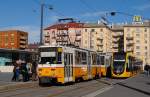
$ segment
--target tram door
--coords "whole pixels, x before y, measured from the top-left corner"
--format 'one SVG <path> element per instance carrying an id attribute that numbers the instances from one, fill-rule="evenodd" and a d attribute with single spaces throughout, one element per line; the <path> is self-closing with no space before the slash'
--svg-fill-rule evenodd
<path id="1" fill-rule="evenodd" d="M 88 52 L 88 74 L 89 78 L 92 78 L 91 69 L 92 69 L 91 66 L 92 66 L 91 61 L 91 54 L 92 53 Z"/>
<path id="2" fill-rule="evenodd" d="M 72 75 L 73 77 L 73 54 L 69 53 L 64 53 L 64 70 L 65 78 L 65 82 L 72 81 L 73 79 Z"/>

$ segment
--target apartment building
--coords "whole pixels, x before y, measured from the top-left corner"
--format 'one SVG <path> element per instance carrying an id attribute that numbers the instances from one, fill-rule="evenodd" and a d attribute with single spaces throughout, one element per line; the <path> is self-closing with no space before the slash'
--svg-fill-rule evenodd
<path id="1" fill-rule="evenodd" d="M 44 29 L 43 38 L 44 36 L 43 41 L 44 45 L 60 44 L 61 45 L 74 45 L 80 47 L 81 47 L 81 34 L 83 26 L 83 23 L 70 22 L 68 23 L 61 23 L 52 25 Z"/>
<path id="2" fill-rule="evenodd" d="M 23 49 L 27 48 L 28 42 L 28 33 L 23 31 L 15 30 L 9 30 L 5 31 L 0 31 L 0 48 L 16 49 Z"/>
<path id="3" fill-rule="evenodd" d="M 115 25 L 117 24 L 111 26 L 112 36 L 112 52 L 117 52 L 124 51 L 124 30 L 123 26 L 125 25 Z"/>
<path id="4" fill-rule="evenodd" d="M 112 52 L 112 46 L 111 48 L 112 40 L 111 42 L 112 37 L 111 36 L 111 32 L 110 28 L 103 24 L 97 24 L 87 23 L 86 25 L 85 23 L 82 31 L 82 45 L 80 45 L 84 48 L 87 48 L 92 49 L 97 51 L 106 53 L 107 52 Z"/>
<path id="5" fill-rule="evenodd" d="M 124 51 L 131 51 L 133 52 L 135 56 L 141 58 L 143 60 L 143 64 L 147 64 L 146 63 L 150 64 L 150 22 L 148 21 L 145 22 L 135 23 L 125 25 L 124 28 Z"/>

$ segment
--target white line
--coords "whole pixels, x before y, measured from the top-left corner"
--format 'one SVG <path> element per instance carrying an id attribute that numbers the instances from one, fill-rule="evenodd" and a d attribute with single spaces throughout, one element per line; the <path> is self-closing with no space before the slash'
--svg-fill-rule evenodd
<path id="1" fill-rule="evenodd" d="M 89 94 L 82 96 L 83 97 L 94 97 L 98 95 L 111 89 L 112 88 L 114 88 L 112 86 L 108 86 L 104 88 L 103 88 Z"/>

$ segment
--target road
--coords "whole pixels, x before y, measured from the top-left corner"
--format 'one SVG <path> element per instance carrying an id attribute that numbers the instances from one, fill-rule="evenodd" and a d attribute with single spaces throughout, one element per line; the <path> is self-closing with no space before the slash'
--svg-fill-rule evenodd
<path id="1" fill-rule="evenodd" d="M 21 87 L 17 89 L 9 89 L 4 91 L 0 91 L 0 97 L 150 97 L 150 92 L 149 94 L 150 87 L 149 82 L 150 84 L 150 77 L 146 77 L 142 75 L 140 75 L 135 77 L 127 79 L 113 79 L 103 78 L 95 80 L 88 81 L 77 83 L 71 85 L 61 86 L 60 85 L 46 86 L 40 87 L 42 86 L 38 86 L 38 83 L 36 83 L 37 85 L 25 87 Z"/>

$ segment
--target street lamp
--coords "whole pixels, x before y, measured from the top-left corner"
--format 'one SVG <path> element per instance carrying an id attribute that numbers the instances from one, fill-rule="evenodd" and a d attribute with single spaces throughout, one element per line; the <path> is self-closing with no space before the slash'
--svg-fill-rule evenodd
<path id="1" fill-rule="evenodd" d="M 52 10 L 53 9 L 52 6 L 50 6 L 43 3 L 45 2 L 41 2 L 41 21 L 40 34 L 40 45 L 43 45 L 43 21 L 44 11 L 44 7 L 48 7 L 49 10 Z"/>

